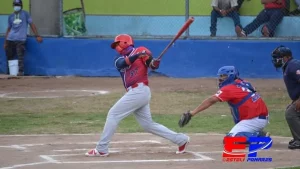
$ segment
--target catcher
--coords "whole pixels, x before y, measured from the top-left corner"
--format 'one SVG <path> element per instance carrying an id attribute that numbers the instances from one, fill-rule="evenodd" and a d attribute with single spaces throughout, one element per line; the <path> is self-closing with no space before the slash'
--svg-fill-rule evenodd
<path id="1" fill-rule="evenodd" d="M 218 102 L 228 102 L 231 109 L 231 113 L 234 119 L 235 125 L 227 135 L 228 136 L 244 136 L 247 138 L 252 137 L 265 136 L 269 136 L 269 133 L 264 132 L 263 129 L 267 126 L 268 122 L 268 110 L 265 103 L 258 93 L 256 92 L 254 88 L 250 83 L 245 81 L 239 77 L 239 73 L 237 69 L 233 66 L 224 66 L 219 69 L 218 72 L 219 89 L 218 92 L 205 100 L 195 109 L 191 111 L 188 111 L 182 115 L 179 121 L 179 126 L 183 127 L 188 124 L 192 117 L 213 105 Z"/>

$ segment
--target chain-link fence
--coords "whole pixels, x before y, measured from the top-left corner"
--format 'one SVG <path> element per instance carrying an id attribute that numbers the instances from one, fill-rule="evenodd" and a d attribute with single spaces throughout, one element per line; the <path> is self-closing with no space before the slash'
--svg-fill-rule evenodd
<path id="1" fill-rule="evenodd" d="M 197 37 L 209 36 L 214 37 L 252 37 L 256 38 L 267 37 L 272 37 L 295 38 L 300 37 L 300 34 L 298 28 L 300 21 L 298 6 L 295 2 L 300 0 L 278 0 L 274 3 L 262 4 L 262 1 L 258 0 L 209 0 L 205 1 L 189 0 L 189 6 L 190 10 L 189 15 L 196 16 L 196 21 L 190 29 L 190 37 Z"/>
<path id="2" fill-rule="evenodd" d="M 134 36 L 153 37 L 162 37 L 173 36 L 180 28 L 185 19 L 188 14 L 186 11 L 186 0 L 137 0 L 117 1 L 119 2 L 111 1 L 106 1 L 82 0 L 76 5 L 72 5 L 71 0 L 64 0 L 64 9 L 63 13 L 64 17 L 64 34 L 67 36 L 90 36 L 107 37 L 122 33 L 127 33 Z"/>
<path id="3" fill-rule="evenodd" d="M 24 7 L 29 10 L 36 24 L 43 35 L 55 35 L 69 37 L 113 37 L 117 34 L 126 33 L 136 37 L 151 38 L 168 38 L 174 36 L 186 20 L 191 16 L 195 16 L 195 21 L 187 32 L 182 36 L 188 38 L 211 37 L 227 37 L 232 38 L 240 36 L 245 36 L 257 38 L 266 37 L 299 38 L 300 36 L 298 29 L 300 25 L 300 20 L 298 6 L 296 2 L 300 0 L 277 0 L 276 3 L 265 5 L 257 0 L 155 0 L 133 0 L 119 1 L 97 0 L 55 0 L 45 1 L 41 4 L 41 0 L 23 0 L 28 7 Z M 5 29 L 4 24 L 8 22 L 4 14 L 0 16 L 0 30 Z M 4 7 L 11 4 L 1 2 L 0 6 Z"/>

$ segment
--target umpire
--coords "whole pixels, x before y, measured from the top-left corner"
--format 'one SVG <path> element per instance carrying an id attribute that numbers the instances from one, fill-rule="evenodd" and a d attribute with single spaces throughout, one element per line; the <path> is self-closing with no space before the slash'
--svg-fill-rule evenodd
<path id="1" fill-rule="evenodd" d="M 284 81 L 289 95 L 292 101 L 292 102 L 287 108 L 285 114 L 286 120 L 288 124 L 293 138 L 289 143 L 288 148 L 291 149 L 300 149 L 300 60 L 297 60 L 293 58 L 291 50 L 287 47 L 281 45 L 281 46 L 277 47 L 272 53 L 272 59 L 273 65 L 277 68 L 282 68 L 284 77 Z"/>

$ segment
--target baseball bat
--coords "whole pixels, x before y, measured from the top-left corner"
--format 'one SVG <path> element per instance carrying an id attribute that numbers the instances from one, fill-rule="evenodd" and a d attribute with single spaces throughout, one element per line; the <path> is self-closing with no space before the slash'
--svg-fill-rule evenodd
<path id="1" fill-rule="evenodd" d="M 193 22 L 194 21 L 194 17 L 190 17 L 181 28 L 176 35 L 172 40 L 165 48 L 162 52 L 158 57 L 157 60 L 161 60 L 161 59 L 166 52 L 177 39 L 186 31 Z"/>

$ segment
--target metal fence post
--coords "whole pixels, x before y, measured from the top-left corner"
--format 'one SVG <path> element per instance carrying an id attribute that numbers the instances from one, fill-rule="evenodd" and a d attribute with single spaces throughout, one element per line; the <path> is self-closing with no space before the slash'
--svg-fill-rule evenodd
<path id="1" fill-rule="evenodd" d="M 60 35 L 58 36 L 63 36 L 64 32 L 64 25 L 63 10 L 63 0 L 60 0 L 59 4 L 60 2 L 59 6 L 60 8 L 59 13 L 60 11 L 60 17 L 59 15 L 60 19 Z"/>
<path id="2" fill-rule="evenodd" d="M 189 18 L 189 0 L 185 0 L 185 20 L 186 22 Z M 190 34 L 189 36 L 189 28 L 188 28 L 185 33 L 185 35 L 186 37 L 184 38 L 189 38 Z"/>

